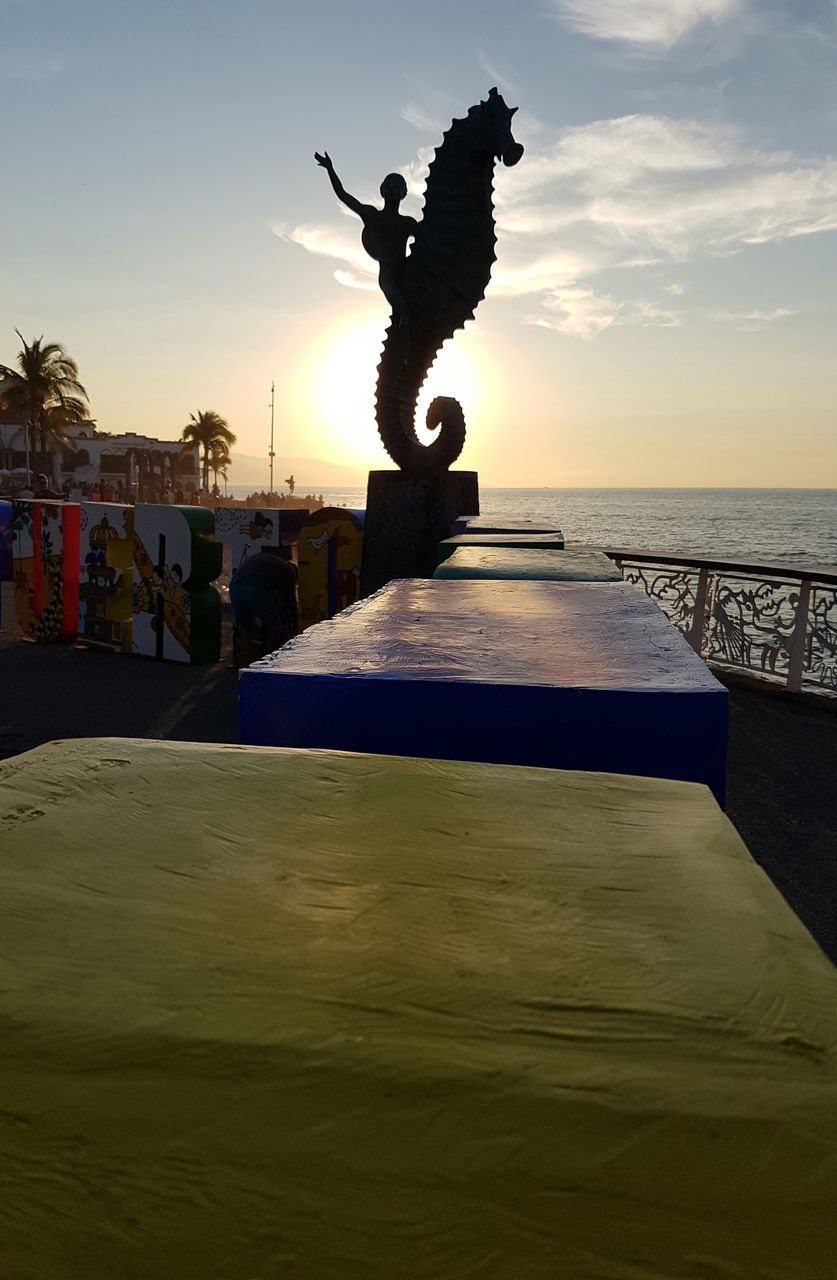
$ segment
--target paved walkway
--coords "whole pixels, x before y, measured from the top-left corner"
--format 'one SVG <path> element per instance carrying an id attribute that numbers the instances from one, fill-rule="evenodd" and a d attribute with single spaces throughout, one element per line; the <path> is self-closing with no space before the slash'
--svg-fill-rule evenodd
<path id="1" fill-rule="evenodd" d="M 11 608 L 11 588 L 3 583 L 3 620 L 0 635 L 0 758 L 18 753 L 46 741 L 67 737 L 118 736 L 216 742 L 237 742 L 237 673 L 226 666 L 231 652 L 231 629 L 226 612 L 223 637 L 225 661 L 216 665 L 196 667 L 65 645 L 41 646 L 20 641 Z"/>
<path id="2" fill-rule="evenodd" d="M 728 812 L 754 856 L 835 963 L 837 957 L 837 710 L 779 694 L 731 689 L 728 770 Z M 19 642 L 10 607 L 10 587 L 3 583 L 3 629 L 0 633 L 0 758 L 22 752 L 46 741 L 67 737 L 120 736 L 215 742 L 237 742 L 237 674 L 223 663 L 197 668 L 63 646 L 40 646 Z M 225 623 L 225 653 L 230 651 L 229 623 Z"/>
<path id="3" fill-rule="evenodd" d="M 836 965 L 837 961 L 837 716 L 837 704 L 806 701 L 781 693 L 766 693 L 734 688 L 730 689 L 730 727 L 727 775 L 728 783 L 727 810 L 752 853 Z"/>

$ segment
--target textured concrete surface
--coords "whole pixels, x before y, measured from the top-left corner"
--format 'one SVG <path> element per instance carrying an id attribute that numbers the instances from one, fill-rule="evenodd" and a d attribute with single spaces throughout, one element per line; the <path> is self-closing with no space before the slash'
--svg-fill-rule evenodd
<path id="1" fill-rule="evenodd" d="M 464 580 L 615 581 L 622 582 L 622 575 L 612 560 L 602 552 L 593 548 L 583 547 L 550 550 L 513 547 L 484 547 L 459 547 L 436 568 L 433 577 L 438 580 L 453 579 Z"/>
<path id="2" fill-rule="evenodd" d="M 555 549 L 563 549 L 565 544 L 562 530 L 557 530 L 552 532 L 539 533 L 535 532 L 520 532 L 494 533 L 485 532 L 456 534 L 439 542 L 437 558 L 440 564 L 459 547 L 505 547 Z"/>
<path id="3" fill-rule="evenodd" d="M 218 1280 L 292 1277 L 296 1280 L 594 1280 L 833 1280 L 837 1157 L 837 975 L 759 869 L 704 787 L 679 783 L 449 762 L 110 739 L 50 745 L 0 765 L 0 928 L 5 976 L 0 986 L 0 1168 L 0 1273 L 11 1280 Z"/>
<path id="4" fill-rule="evenodd" d="M 778 692 L 766 693 L 732 686 L 730 693 L 727 811 L 753 854 L 829 955 L 837 964 L 837 806 L 834 789 L 837 782 L 837 701 L 815 702 Z"/>
<path id="5" fill-rule="evenodd" d="M 507 533 L 512 532 L 523 533 L 557 532 L 556 526 L 530 520 L 520 519 L 504 520 L 489 516 L 465 516 L 458 519 L 453 533 Z"/>
<path id="6" fill-rule="evenodd" d="M 237 741 L 237 673 L 222 663 L 194 666 L 66 645 L 37 645 L 19 640 L 12 607 L 10 584 L 2 583 L 3 628 L 0 632 L 0 758 L 57 738 L 108 735 L 218 742 Z M 231 655 L 231 629 L 228 609 L 224 607 L 222 654 Z"/>
<path id="7" fill-rule="evenodd" d="M 306 633 L 240 676 L 241 740 L 259 745 L 310 747 L 633 774 L 705 782 L 723 803 L 727 693 L 647 595 L 625 582 L 395 581 L 375 595 Z"/>
<path id="8" fill-rule="evenodd" d="M 834 781 L 837 776 L 837 707 L 832 703 L 812 703 L 790 696 L 731 687 L 727 769 L 727 811 L 749 848 L 828 955 L 837 964 L 837 824 L 835 820 Z M 62 646 L 44 647 L 20 642 L 14 621 L 9 583 L 2 583 L 3 625 L 0 634 L 0 759 L 55 739 L 103 735 L 148 737 L 211 742 L 238 742 L 237 674 L 221 664 L 205 668 L 193 668 Z M 231 647 L 226 626 L 225 653 Z"/>

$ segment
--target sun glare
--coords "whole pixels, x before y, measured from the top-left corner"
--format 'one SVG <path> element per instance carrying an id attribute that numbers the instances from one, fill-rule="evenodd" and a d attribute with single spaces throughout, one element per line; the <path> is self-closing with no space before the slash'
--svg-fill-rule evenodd
<path id="1" fill-rule="evenodd" d="M 372 320 L 339 333 L 327 347 L 312 371 L 313 398 L 322 425 L 336 444 L 348 446 L 352 451 L 362 454 L 374 447 L 375 433 L 374 400 L 377 363 L 382 343 L 383 327 L 379 320 Z"/>
<path id="2" fill-rule="evenodd" d="M 378 451 L 379 447 L 375 417 L 375 391 L 378 366 L 386 324 L 376 319 L 356 326 L 337 335 L 313 367 L 313 399 L 320 419 L 336 447 L 345 446 L 356 454 L 369 455 Z M 467 420 L 473 420 L 478 407 L 478 361 L 482 355 L 476 337 L 466 332 L 460 334 L 444 345 L 430 373 L 420 396 L 416 418 L 419 437 L 426 442 L 434 437 L 423 428 L 428 403 L 436 395 L 452 396 L 460 401 Z"/>

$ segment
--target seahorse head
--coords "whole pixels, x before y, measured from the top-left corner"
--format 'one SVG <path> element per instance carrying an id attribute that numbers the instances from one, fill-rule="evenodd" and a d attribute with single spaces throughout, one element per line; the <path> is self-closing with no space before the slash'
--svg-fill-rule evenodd
<path id="1" fill-rule="evenodd" d="M 479 105 L 471 108 L 468 113 L 469 139 L 474 150 L 490 154 L 509 167 L 516 165 L 523 156 L 524 147 L 514 139 L 511 129 L 511 120 L 518 108 L 508 108 L 495 86 L 489 92 L 488 99 L 481 101 Z"/>

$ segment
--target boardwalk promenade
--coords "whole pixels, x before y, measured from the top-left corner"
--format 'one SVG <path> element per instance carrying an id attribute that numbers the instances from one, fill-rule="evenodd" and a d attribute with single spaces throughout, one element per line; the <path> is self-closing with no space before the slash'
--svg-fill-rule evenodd
<path id="1" fill-rule="evenodd" d="M 116 736 L 214 742 L 237 742 L 237 673 L 224 663 L 196 667 L 62 645 L 42 646 L 19 641 L 8 583 L 3 586 L 3 624 L 0 633 L 0 758 L 27 750 L 47 741 L 69 737 Z M 231 645 L 229 617 L 225 611 L 223 649 L 228 655 Z"/>
<path id="2" fill-rule="evenodd" d="M 730 694 L 730 727 L 728 769 L 728 812 L 751 851 L 832 960 L 837 964 L 837 824 L 834 820 L 833 784 L 837 773 L 837 709 L 781 695 L 733 687 Z M 94 736 L 117 736 L 212 742 L 238 741 L 237 674 L 223 663 L 196 668 L 62 646 L 44 647 L 19 642 L 11 606 L 11 592 L 5 587 L 0 638 L 0 759 L 55 739 Z M 229 620 L 225 624 L 225 652 L 229 651 Z"/>

